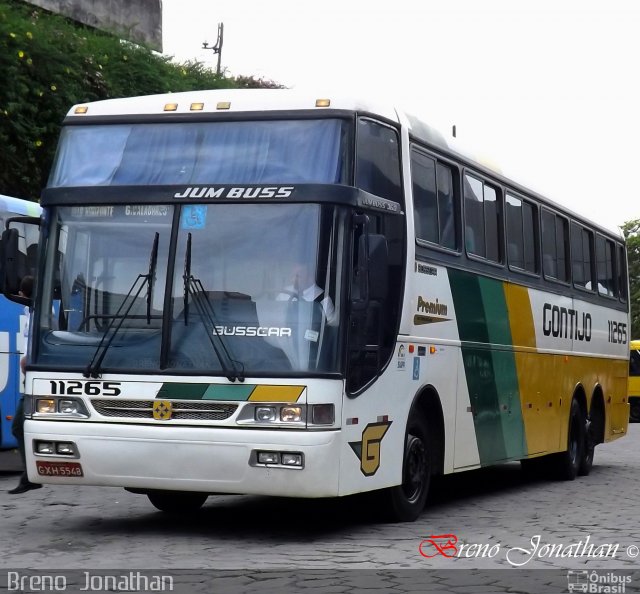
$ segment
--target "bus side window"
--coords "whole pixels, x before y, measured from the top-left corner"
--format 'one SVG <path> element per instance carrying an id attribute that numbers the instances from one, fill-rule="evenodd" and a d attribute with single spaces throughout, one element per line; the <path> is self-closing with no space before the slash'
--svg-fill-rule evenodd
<path id="1" fill-rule="evenodd" d="M 484 199 L 483 184 L 480 180 L 465 174 L 464 192 L 465 210 L 465 245 L 468 253 L 482 257 L 486 257 L 485 243 L 484 212 Z"/>
<path id="2" fill-rule="evenodd" d="M 537 225 L 537 207 L 533 204 L 514 195 L 507 191 L 505 203 L 506 208 L 507 244 L 507 260 L 510 268 L 524 271 L 534 274 L 538 273 L 538 262 L 536 245 Z"/>
<path id="3" fill-rule="evenodd" d="M 568 261 L 567 257 L 568 249 L 568 220 L 546 209 L 542 209 L 542 237 L 543 259 L 543 270 L 545 277 L 564 282 L 569 281 Z"/>
<path id="4" fill-rule="evenodd" d="M 626 303 L 627 299 L 627 278 L 626 271 L 627 267 L 626 260 L 626 249 L 624 245 L 617 245 L 617 265 L 616 269 L 617 277 L 617 282 L 619 297 L 622 302 Z"/>
<path id="5" fill-rule="evenodd" d="M 615 255 L 613 242 L 605 238 L 598 234 L 596 237 L 596 243 L 597 285 L 599 294 L 611 297 L 618 297 L 617 290 L 614 274 L 614 263 Z"/>
<path id="6" fill-rule="evenodd" d="M 571 223 L 571 242 L 572 272 L 574 285 L 591 291 L 593 286 L 592 272 L 593 268 L 592 264 L 593 260 L 593 233 L 589 230 L 575 223 Z"/>
<path id="7" fill-rule="evenodd" d="M 435 160 L 416 151 L 412 151 L 412 175 L 414 206 L 415 228 L 416 238 L 425 240 L 432 243 L 439 243 L 438 220 L 438 209 L 436 187 L 436 171 Z"/>
<path id="8" fill-rule="evenodd" d="M 414 149 L 411 155 L 411 161 L 414 208 L 414 223 L 416 239 L 430 242 L 449 249 L 457 249 L 456 232 L 456 210 L 454 193 L 452 169 L 430 157 Z"/>
<path id="9" fill-rule="evenodd" d="M 464 177 L 464 195 L 465 245 L 468 253 L 483 258 L 492 262 L 501 263 L 503 259 L 502 234 L 502 208 L 497 188 L 482 180 L 467 173 Z"/>

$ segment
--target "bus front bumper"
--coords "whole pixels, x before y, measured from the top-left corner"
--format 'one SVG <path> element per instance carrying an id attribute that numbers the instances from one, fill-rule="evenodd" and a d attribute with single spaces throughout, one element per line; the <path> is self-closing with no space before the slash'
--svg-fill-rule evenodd
<path id="1" fill-rule="evenodd" d="M 159 489 L 235 494 L 252 494 L 303 497 L 330 497 L 338 495 L 339 479 L 340 431 L 269 430 L 65 422 L 30 420 L 25 421 L 25 439 L 29 479 L 35 483 L 113 486 L 144 490 Z M 258 463 L 258 456 L 260 452 L 275 455 L 289 454 L 289 461 L 301 454 L 302 467 Z M 77 455 L 36 454 L 34 450 L 37 442 L 52 444 L 54 451 L 59 443 L 72 443 Z"/>

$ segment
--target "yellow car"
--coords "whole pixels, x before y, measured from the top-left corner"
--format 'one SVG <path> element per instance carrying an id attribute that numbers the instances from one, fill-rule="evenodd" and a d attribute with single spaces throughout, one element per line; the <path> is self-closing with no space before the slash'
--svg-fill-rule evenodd
<path id="1" fill-rule="evenodd" d="M 635 422 L 640 422 L 640 340 L 635 340 L 630 342 L 630 354 L 629 383 L 628 398 L 630 406 L 630 421 Z"/>

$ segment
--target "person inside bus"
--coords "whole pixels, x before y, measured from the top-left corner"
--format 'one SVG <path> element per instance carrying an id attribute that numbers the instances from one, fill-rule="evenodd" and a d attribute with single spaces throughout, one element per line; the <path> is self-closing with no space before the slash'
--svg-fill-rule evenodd
<path id="1" fill-rule="evenodd" d="M 277 346 L 283 349 L 295 370 L 304 371 L 324 368 L 325 362 L 332 357 L 332 340 L 327 338 L 340 320 L 332 299 L 322 287 L 316 283 L 315 267 L 299 257 L 294 261 L 283 287 L 275 298 L 277 302 L 282 302 L 286 309 L 282 312 L 284 316 L 282 323 L 291 331 L 290 338 L 278 341 Z"/>
<path id="2" fill-rule="evenodd" d="M 27 474 L 26 467 L 25 445 L 24 438 L 24 399 L 22 393 L 18 402 L 12 425 L 12 433 L 17 440 L 18 448 L 23 466 L 23 470 L 18 485 L 14 488 L 8 491 L 11 494 L 19 494 L 27 492 L 34 489 L 39 489 L 43 485 L 30 482 Z M 18 295 L 30 299 L 33 291 L 34 278 L 28 275 L 22 278 Z M 27 344 L 30 322 L 30 309 L 25 306 L 25 312 L 28 321 L 24 333 L 24 348 L 25 356 L 21 357 L 20 364 L 22 372 L 25 373 Z"/>
<path id="3" fill-rule="evenodd" d="M 315 276 L 311 273 L 311 269 L 307 262 L 301 261 L 297 261 L 294 265 L 289 282 L 275 298 L 279 301 L 294 301 L 317 302 L 321 305 L 322 311 L 329 326 L 335 326 L 338 322 L 338 316 L 331 298 L 327 295 L 323 289 L 316 284 Z"/>

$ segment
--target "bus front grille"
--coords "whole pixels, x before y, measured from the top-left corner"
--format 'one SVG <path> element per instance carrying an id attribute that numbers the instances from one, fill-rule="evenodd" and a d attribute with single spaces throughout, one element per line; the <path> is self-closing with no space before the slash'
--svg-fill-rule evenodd
<path id="1" fill-rule="evenodd" d="M 204 401 L 190 402 L 179 400 L 171 402 L 172 407 L 170 419 L 177 420 L 213 420 L 218 421 L 227 419 L 233 415 L 237 408 L 237 404 L 223 404 L 216 402 L 208 402 Z M 154 400 L 116 400 L 94 399 L 90 401 L 97 412 L 106 417 L 145 419 L 154 419 Z"/>

